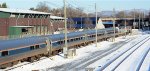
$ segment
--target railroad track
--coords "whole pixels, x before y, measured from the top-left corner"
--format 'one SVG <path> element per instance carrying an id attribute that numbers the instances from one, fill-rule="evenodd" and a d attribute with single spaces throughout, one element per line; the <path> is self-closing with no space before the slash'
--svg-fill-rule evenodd
<path id="1" fill-rule="evenodd" d="M 145 42 L 150 42 L 150 38 L 146 39 L 144 39 L 146 40 L 142 43 L 138 45 L 140 46 L 135 46 L 135 49 L 122 60 L 119 64 L 120 65 L 116 65 L 118 66 L 114 68 L 113 71 L 118 69 L 121 68 L 121 67 L 124 63 L 128 61 L 130 64 L 129 71 L 139 71 L 142 64 L 150 49 L 150 47 L 148 46 L 149 47 L 143 45 L 148 45 L 150 45 Z M 132 60 L 133 56 L 135 56 L 137 54 L 140 53 L 138 56 L 137 58 L 136 56 L 137 59 Z M 128 67 L 127 65 L 126 68 Z"/>
<path id="2" fill-rule="evenodd" d="M 98 52 L 100 51 L 91 54 L 91 56 L 82 60 L 82 58 L 79 63 L 77 62 L 76 64 L 76 61 L 59 66 L 45 69 L 47 70 L 62 71 L 75 70 L 73 69 L 78 70 L 79 70 L 86 67 L 87 66 L 92 63 L 105 56 L 115 51 L 121 47 L 122 46 L 126 44 L 130 41 L 134 39 L 136 38 L 133 38 L 133 39 L 129 39 L 122 43 L 123 44 L 118 43 L 115 45 L 113 47 L 117 45 L 118 45 L 118 46 L 114 48 L 108 49 L 104 51 Z M 33 63 L 27 63 L 23 64 L 20 64 L 22 65 L 11 67 L 3 70 L 6 71 L 7 71 L 15 69 L 25 65 L 31 64 Z M 39 60 L 42 60 L 47 59 L 45 58 L 41 59 Z M 80 67 L 76 67 L 79 65 L 82 65 Z M 37 62 L 39 61 L 35 61 L 33 62 Z M 92 58 L 95 57 L 97 58 L 93 58 L 95 59 Z M 99 56 L 97 57 L 95 56 Z M 72 64 L 73 62 L 73 66 Z M 88 61 L 90 62 L 87 62 Z"/>
<path id="3" fill-rule="evenodd" d="M 25 65 L 27 65 L 31 64 L 35 62 L 39 62 L 35 60 L 33 60 L 35 61 L 31 63 L 31 62 L 24 63 L 16 66 L 5 68 L 7 69 L 3 69 L 1 70 L 7 71 L 15 69 L 21 67 Z M 95 54 L 94 55 L 100 52 L 97 52 L 92 54 L 92 55 Z M 39 59 L 42 60 L 47 59 L 45 58 L 41 58 L 43 59 Z M 102 54 L 104 51 L 101 52 Z M 50 68 L 46 69 L 49 70 L 49 69 Z M 126 42 L 128 42 L 127 40 Z"/>
<path id="4" fill-rule="evenodd" d="M 149 36 L 145 38 L 134 45 L 133 45 L 129 48 L 123 51 L 108 59 L 106 59 L 106 62 L 100 63 L 96 71 L 112 71 L 116 70 L 117 67 L 118 69 L 118 65 L 119 67 L 121 63 L 126 59 L 133 53 L 137 50 L 140 48 L 138 47 L 140 47 L 146 42 L 150 39 Z M 143 59 L 145 58 L 149 50 L 147 50 L 144 54 L 143 58 L 142 56 L 141 62 L 140 61 L 136 69 L 134 70 L 133 71 L 137 70 L 136 71 L 140 70 L 138 69 L 143 61 L 142 60 Z M 90 65 L 89 67 L 86 68 L 89 69 L 90 69 Z M 118 58 L 121 57 L 120 59 Z M 93 70 L 95 69 L 94 67 Z M 111 67 L 110 65 L 111 63 Z"/>
<path id="5" fill-rule="evenodd" d="M 8 71 L 21 67 L 25 65 L 27 65 L 31 64 L 35 62 L 39 62 L 35 60 L 31 63 L 31 62 L 24 63 L 16 66 L 15 66 L 4 69 L 2 70 L 4 71 Z M 39 59 L 42 60 L 47 59 L 45 58 L 41 58 L 43 59 Z M 0 71 L 1 71 L 1 70 L 0 69 Z"/>
<path id="6" fill-rule="evenodd" d="M 72 62 L 70 63 L 69 63 L 59 66 L 46 69 L 46 70 L 53 71 L 78 71 L 84 68 L 90 64 L 106 56 L 115 51 L 121 47 L 126 44 L 130 41 L 134 39 L 136 38 L 133 38 L 133 39 L 129 39 L 124 42 L 118 43 L 113 46 L 110 48 L 104 51 L 98 51 L 93 53 L 87 57 L 84 57 L 84 60 L 83 58 Z"/>

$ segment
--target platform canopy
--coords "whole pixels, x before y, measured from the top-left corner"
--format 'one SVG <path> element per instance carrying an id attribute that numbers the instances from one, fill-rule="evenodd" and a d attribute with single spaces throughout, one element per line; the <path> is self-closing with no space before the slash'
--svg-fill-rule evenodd
<path id="1" fill-rule="evenodd" d="M 10 26 L 13 27 L 24 28 L 31 28 L 35 26 Z"/>

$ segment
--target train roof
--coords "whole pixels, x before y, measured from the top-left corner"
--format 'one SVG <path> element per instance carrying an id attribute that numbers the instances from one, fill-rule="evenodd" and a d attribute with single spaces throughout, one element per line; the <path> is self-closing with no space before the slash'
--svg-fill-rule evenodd
<path id="1" fill-rule="evenodd" d="M 7 50 L 16 49 L 22 47 L 26 47 L 37 44 L 44 43 L 45 43 L 45 42 L 48 37 L 51 41 L 64 40 L 65 36 L 64 34 L 55 34 L 51 35 L 41 36 L 37 36 L 22 38 L 18 39 L 8 40 L 0 41 L 0 51 L 3 50 Z M 70 38 L 81 36 L 84 36 L 85 34 L 89 35 L 90 34 L 95 34 L 95 30 L 86 30 L 84 31 L 71 32 L 69 33 L 67 35 L 68 40 Z M 105 31 L 111 30 L 114 28 L 109 28 L 105 29 L 102 29 L 98 30 L 98 33 L 103 33 Z"/>
<path id="2" fill-rule="evenodd" d="M 67 34 L 67 38 L 71 38 L 80 36 L 84 36 L 85 34 L 90 35 L 91 34 L 95 34 L 95 29 L 91 29 L 93 30 L 87 30 L 81 31 L 71 32 Z M 66 38 L 65 37 L 64 33 L 60 34 L 56 34 L 44 36 L 47 37 L 50 39 L 52 40 L 50 41 L 56 41 L 62 39 Z M 96 32 L 100 33 L 103 33 L 105 31 L 112 30 L 114 28 L 108 28 L 104 29 L 100 29 Z"/>
<path id="3" fill-rule="evenodd" d="M 45 42 L 46 38 L 40 37 L 29 37 L 27 38 L 23 38 L 10 40 L 6 40 L 2 42 L 1 40 L 0 45 L 0 52 L 2 50 L 15 49 L 21 47 L 26 47 L 30 45 L 37 44 Z"/>

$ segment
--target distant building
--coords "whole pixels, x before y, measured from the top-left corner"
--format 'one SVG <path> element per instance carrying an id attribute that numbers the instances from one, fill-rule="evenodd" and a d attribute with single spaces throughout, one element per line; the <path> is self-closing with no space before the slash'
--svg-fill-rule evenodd
<path id="1" fill-rule="evenodd" d="M 69 24 L 68 27 L 72 26 L 70 27 L 72 28 L 80 29 L 85 28 L 95 28 L 96 24 L 95 26 L 96 20 L 96 18 L 94 17 L 76 17 L 74 18 L 69 18 L 69 20 L 73 20 L 74 22 L 74 24 Z M 98 21 L 101 19 L 102 20 L 102 24 L 105 25 L 103 27 L 108 28 L 113 26 L 113 21 L 109 19 L 104 19 L 106 20 L 102 19 L 99 17 L 98 16 Z M 118 26 L 118 21 L 115 21 L 115 25 Z M 102 28 L 102 26 L 100 27 Z"/>
<path id="2" fill-rule="evenodd" d="M 68 28 L 74 28 L 78 29 L 87 28 L 95 28 L 95 25 L 96 21 L 95 23 L 96 19 L 95 17 L 75 17 L 73 18 L 69 18 L 68 21 L 73 20 L 74 24 L 70 24 L 69 23 Z"/>
<path id="3" fill-rule="evenodd" d="M 16 37 L 20 36 L 19 37 L 31 35 L 31 36 L 34 35 L 42 35 L 51 34 L 57 30 L 59 29 L 57 28 L 64 28 L 64 25 L 62 24 L 64 19 L 61 17 L 51 16 L 51 13 L 40 12 L 36 11 L 27 10 L 17 9 L 1 8 L 0 9 L 0 37 Z"/>

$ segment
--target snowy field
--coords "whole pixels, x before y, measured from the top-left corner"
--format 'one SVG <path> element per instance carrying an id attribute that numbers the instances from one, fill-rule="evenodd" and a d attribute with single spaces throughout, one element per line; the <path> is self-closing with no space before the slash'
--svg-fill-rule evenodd
<path id="1" fill-rule="evenodd" d="M 113 59 L 114 62 L 110 64 L 108 65 L 110 66 L 105 67 L 105 70 L 103 71 L 110 71 L 110 69 L 113 69 L 113 65 L 120 63 L 118 62 L 120 61 L 133 51 L 134 49 L 134 48 L 128 52 L 127 53 L 119 58 L 117 57 L 126 51 L 127 50 L 131 48 L 129 47 L 135 44 L 141 40 L 149 36 L 149 34 L 145 34 L 148 32 L 144 33 L 141 33 L 137 35 L 129 35 L 125 37 L 126 36 L 119 37 L 115 39 L 115 42 L 107 41 L 103 41 L 98 43 L 98 48 L 97 46 L 96 48 L 94 43 L 84 47 L 82 47 L 76 50 L 77 51 L 77 55 L 74 57 L 70 59 L 65 59 L 63 58 L 63 54 L 56 55 L 52 57 L 46 58 L 48 57 L 43 57 L 38 61 L 32 63 L 26 62 L 20 63 L 12 67 L 17 67 L 17 68 L 12 69 L 11 71 L 30 71 L 34 70 L 45 71 L 54 71 L 53 68 L 61 67 L 62 69 L 68 66 L 69 66 L 68 64 L 72 65 L 76 63 L 81 63 L 81 66 L 83 66 L 81 62 L 85 60 L 89 57 L 90 59 L 90 55 L 91 57 L 93 53 L 100 52 L 106 52 L 108 50 L 113 48 L 115 46 L 112 44 L 117 44 L 118 46 L 118 42 L 120 44 L 124 42 L 125 43 L 126 41 L 126 45 L 122 47 L 117 49 L 117 51 L 115 51 L 108 55 L 86 66 L 85 68 L 92 67 L 94 67 L 96 71 L 97 70 L 101 69 L 99 67 L 101 64 L 102 66 L 107 63 L 108 63 Z M 140 71 L 145 71 L 149 69 L 145 69 L 150 66 L 150 47 L 148 47 L 150 41 L 148 41 L 145 45 L 141 46 L 144 48 L 140 48 L 134 52 L 133 53 L 135 54 L 130 55 L 126 61 L 126 62 L 120 64 L 118 68 L 115 70 L 117 71 L 121 70 L 122 71 L 121 69 L 125 69 L 123 70 L 125 71 L 132 65 L 132 67 L 136 67 L 135 64 L 139 65 L 137 64 L 141 63 L 137 60 L 143 60 L 142 65 L 140 69 Z M 70 71 L 74 69 L 67 69 L 66 71 Z M 21 66 L 19 65 L 23 65 L 24 66 L 19 67 L 16 66 Z M 62 71 L 61 70 L 54 70 L 57 71 Z M 81 70 L 85 71 L 85 69 L 80 70 L 83 71 Z M 79 67 L 80 67 L 80 65 L 76 66 Z M 144 60 L 141 58 L 145 58 Z M 144 54 L 148 53 L 147 54 L 147 55 Z M 133 69 L 129 70 L 132 71 L 132 70 Z M 62 70 L 63 71 L 65 71 L 66 70 Z M 27 64 L 25 65 L 22 64 Z M 8 67 L 7 69 L 9 69 Z M 142 53 L 143 52 L 145 53 Z"/>

